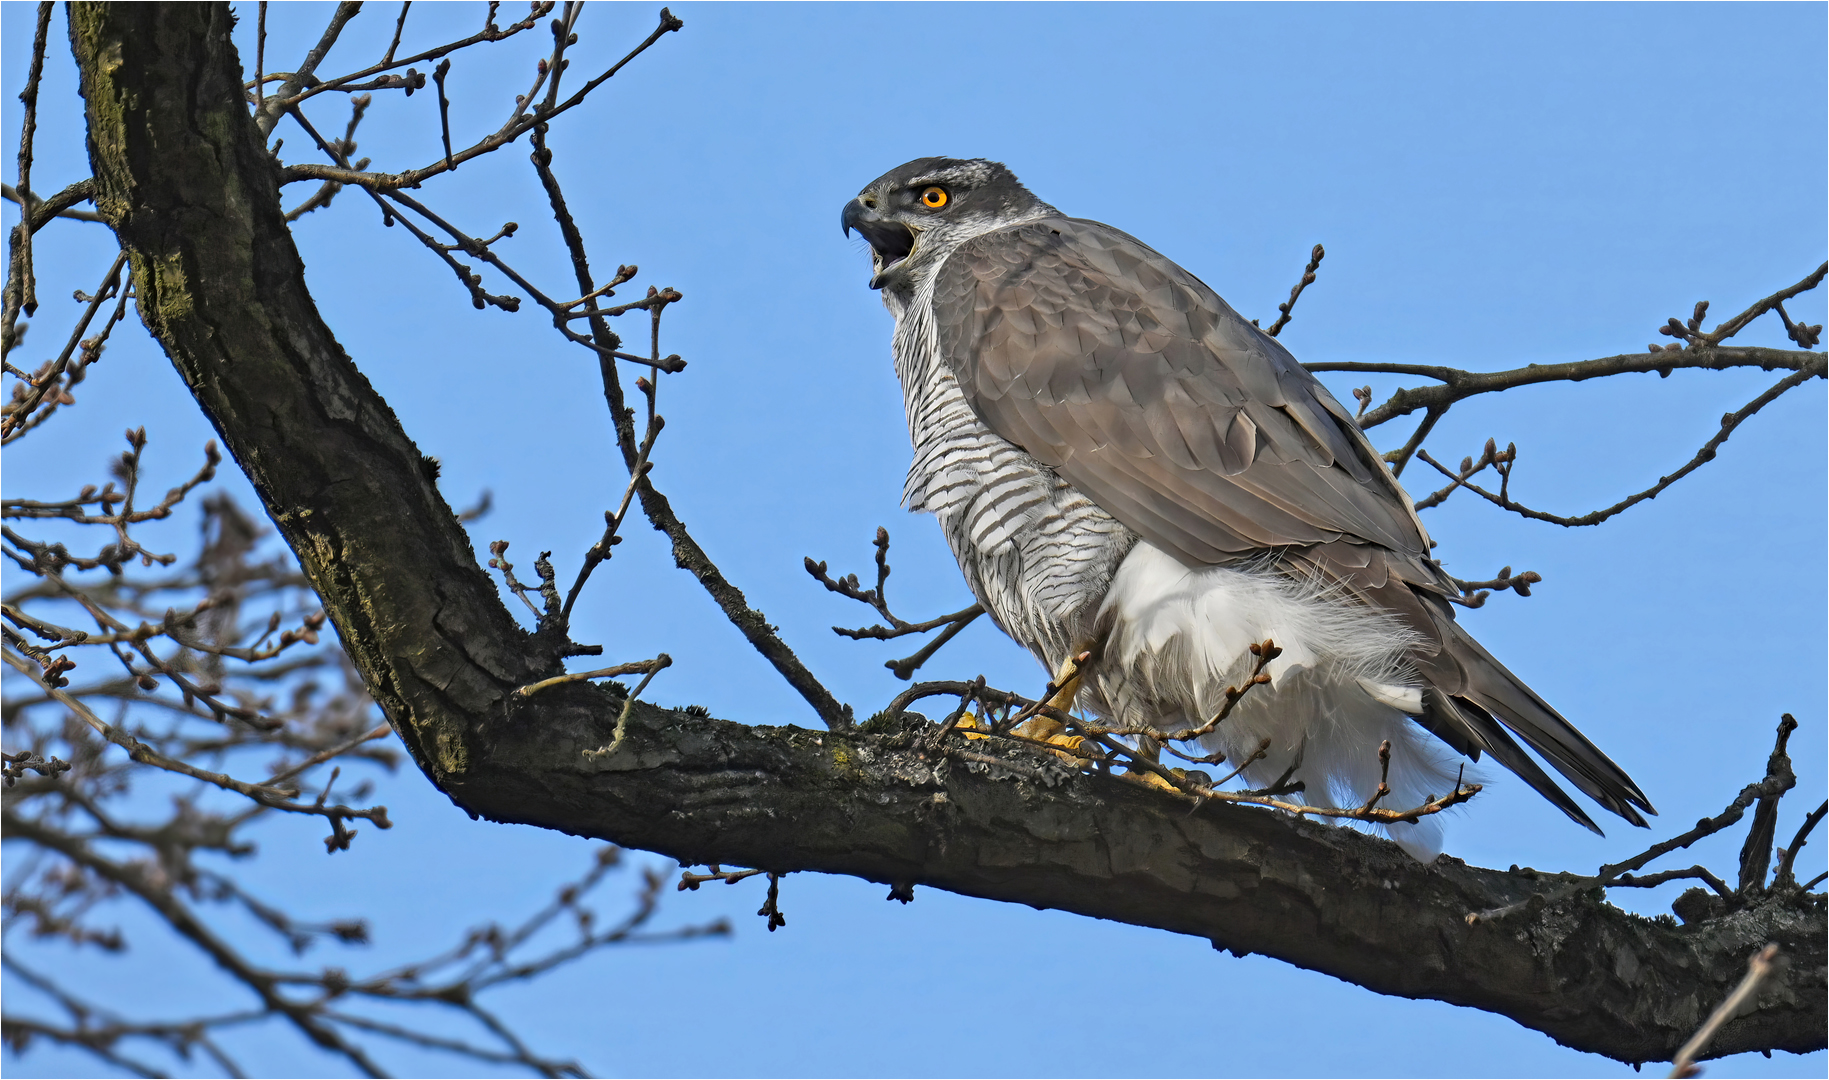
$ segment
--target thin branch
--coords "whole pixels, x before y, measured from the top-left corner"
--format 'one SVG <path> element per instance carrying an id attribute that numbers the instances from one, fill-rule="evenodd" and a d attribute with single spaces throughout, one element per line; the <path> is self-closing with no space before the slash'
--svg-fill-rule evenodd
<path id="1" fill-rule="evenodd" d="M 1707 333 L 1700 332 L 1699 325 L 1708 305 L 1704 302 L 1698 303 L 1695 316 L 1687 326 L 1672 318 L 1661 331 L 1669 336 L 1683 337 L 1695 345 L 1707 347 L 1717 345 L 1722 341 L 1732 337 L 1747 325 L 1768 311 L 1781 309 L 1783 301 L 1816 288 L 1829 274 L 1829 261 L 1795 284 L 1756 302 L 1740 313 Z M 1788 331 L 1793 329 L 1787 316 L 1784 320 Z M 1798 338 L 1793 332 L 1793 341 Z"/>
<path id="2" fill-rule="evenodd" d="M 1782 957 L 1776 944 L 1768 943 L 1751 958 L 1746 975 L 1732 993 L 1717 1007 L 1698 1031 L 1679 1051 L 1672 1064 L 1670 1078 L 1687 1078 L 1699 1076 L 1701 1072 L 1694 1060 L 1704 1052 L 1722 1026 L 1739 1014 L 1744 1006 L 1757 992 L 1760 986 L 1777 968 Z"/>
<path id="3" fill-rule="evenodd" d="M 401 41 L 405 23 L 411 6 L 411 0 L 404 0 L 390 43 L 380 63 L 382 68 L 392 65 L 394 61 L 394 55 Z"/>
<path id="4" fill-rule="evenodd" d="M 546 122 L 580 104 L 587 95 L 667 33 L 680 29 L 684 24 L 663 7 L 660 25 L 634 50 L 563 102 L 549 109 L 542 107 L 530 113 L 519 113 L 501 129 L 469 147 L 431 165 L 397 174 L 364 172 L 338 167 L 307 164 L 289 166 L 281 171 L 281 184 L 307 179 L 332 180 L 361 187 L 377 193 L 391 193 L 418 186 L 431 177 L 444 173 L 469 160 L 492 152 L 515 141 L 538 124 Z M 313 95 L 309 92 L 295 97 L 300 102 Z M 327 83 L 314 91 L 331 88 Z"/>
<path id="5" fill-rule="evenodd" d="M 346 126 L 345 134 L 340 142 L 326 145 L 304 119 L 302 112 L 295 110 L 293 114 L 315 139 L 342 165 L 349 165 L 349 155 L 356 149 L 355 133 L 372 101 L 372 95 L 363 93 L 353 95 L 350 100 L 352 108 L 351 117 Z M 287 223 L 296 221 L 315 210 L 328 206 L 344 186 L 332 181 L 327 181 L 303 203 L 284 214 Z M 369 158 L 363 158 L 352 166 L 359 169 L 367 166 Z"/>
<path id="6" fill-rule="evenodd" d="M 316 45 L 310 50 L 298 69 L 288 77 L 269 101 L 265 101 L 254 118 L 262 137 L 269 136 L 277 123 L 298 96 L 301 88 L 314 81 L 314 71 L 334 45 L 346 24 L 360 12 L 362 4 L 353 0 L 342 0 Z"/>
<path id="7" fill-rule="evenodd" d="M 323 750 L 284 770 L 271 776 L 259 786 L 269 788 L 289 780 L 310 768 L 338 757 L 364 743 L 383 738 L 393 733 L 391 726 L 385 721 L 372 729 L 343 743 Z"/>
<path id="8" fill-rule="evenodd" d="M 570 673 L 550 678 L 518 688 L 515 692 L 519 697 L 527 697 L 554 686 L 600 678 L 612 678 L 623 675 L 639 673 L 650 676 L 670 666 L 673 661 L 668 654 L 662 653 L 650 660 L 628 663 L 586 672 Z M 631 697 L 638 696 L 638 690 L 631 693 Z M 647 679 L 640 686 L 647 686 Z"/>
<path id="9" fill-rule="evenodd" d="M 1535 510 L 1513 501 L 1505 490 L 1494 493 L 1468 481 L 1424 453 L 1421 458 L 1459 486 L 1479 495 L 1495 505 L 1528 518 L 1568 527 L 1581 527 L 1597 525 L 1638 504 L 1651 499 L 1714 458 L 1719 448 L 1738 426 L 1788 391 L 1814 378 L 1824 378 L 1825 360 L 1821 354 L 1813 354 L 1811 360 L 1737 411 L 1723 416 L 1719 430 L 1679 469 L 1659 479 L 1657 483 L 1610 506 L 1580 516 L 1562 516 Z M 1509 477 L 1510 463 L 1501 466 L 1501 475 Z"/>
<path id="10" fill-rule="evenodd" d="M 1316 280 L 1316 273 L 1325 255 L 1324 247 L 1320 244 L 1315 244 L 1312 250 L 1310 260 L 1297 284 L 1292 287 L 1288 300 L 1278 306 L 1280 317 L 1264 332 L 1275 338 L 1289 322 L 1292 316 L 1293 308 L 1305 288 Z"/>
<path id="11" fill-rule="evenodd" d="M 1645 875 L 1624 874 L 1610 883 L 1610 887 L 1629 887 L 1650 888 L 1673 880 L 1694 879 L 1703 881 L 1723 899 L 1736 900 L 1735 892 L 1720 878 L 1704 867 L 1696 865 L 1685 869 L 1676 869 Z"/>
<path id="12" fill-rule="evenodd" d="M 540 0 L 531 6 L 526 17 L 504 29 L 495 26 L 492 19 L 476 34 L 432 48 L 402 59 L 394 59 L 390 53 L 379 64 L 315 84 L 299 93 L 295 102 L 302 102 L 322 93 L 380 89 L 406 88 L 415 89 L 423 87 L 425 78 L 414 70 L 409 73 L 417 79 L 380 74 L 391 69 L 436 59 L 480 43 L 493 43 L 509 39 L 537 25 L 554 7 L 552 0 Z M 396 32 L 404 24 L 405 10 L 397 23 Z"/>
<path id="13" fill-rule="evenodd" d="M 65 706 L 106 741 L 121 747 L 134 761 L 198 780 L 244 796 L 266 808 L 325 817 L 337 828 L 343 819 L 365 819 L 384 830 L 391 827 L 385 806 L 357 809 L 341 805 L 329 806 L 291 802 L 279 791 L 237 780 L 227 775 L 202 769 L 158 752 L 142 741 L 103 721 L 83 703 L 60 688 L 48 685 L 28 661 L 8 649 L 0 653 L 0 658 L 31 681 L 45 695 Z"/>
<path id="14" fill-rule="evenodd" d="M 1548 382 L 1579 382 L 1594 378 L 1625 374 L 1657 373 L 1662 376 L 1679 369 L 1725 370 L 1754 367 L 1766 370 L 1798 370 L 1821 361 L 1821 353 L 1760 347 L 1719 347 L 1715 348 L 1621 355 L 1561 364 L 1536 365 L 1496 372 L 1475 372 L 1441 366 L 1363 362 L 1322 362 L 1303 365 L 1311 372 L 1346 372 L 1418 376 L 1438 380 L 1444 385 L 1397 390 L 1383 403 L 1365 413 L 1360 426 L 1367 430 L 1404 415 L 1433 407 L 1445 407 L 1474 396 Z"/>
<path id="15" fill-rule="evenodd" d="M 33 197 L 30 180 L 36 124 L 36 109 L 47 44 L 48 30 L 54 5 L 48 0 L 40 3 L 26 87 L 19 96 L 24 107 L 18 154 L 18 184 L 22 210 Z M 12 257 L 4 299 L 4 337 L 7 345 L 0 352 L 8 351 L 15 340 L 15 322 L 20 313 L 30 316 L 36 312 L 35 271 L 32 248 L 33 231 L 28 220 L 22 220 L 13 231 Z"/>
<path id="16" fill-rule="evenodd" d="M 151 1078 L 169 1075 L 149 1064 L 127 1056 L 110 1045 L 119 1038 L 114 1031 L 93 1033 L 82 1028 L 65 1028 L 14 1014 L 7 1014 L 0 1022 L 0 1029 L 6 1032 L 6 1041 L 18 1046 L 33 1038 L 41 1038 L 73 1047 L 77 1047 L 103 1061 L 137 1076 Z"/>
<path id="17" fill-rule="evenodd" d="M 1480 458 L 1476 461 L 1470 457 L 1463 458 L 1458 474 L 1450 474 L 1451 482 L 1446 486 L 1415 502 L 1412 508 L 1419 512 L 1442 504 L 1469 479 L 1488 468 L 1497 465 L 1508 466 L 1516 457 L 1516 444 L 1509 444 L 1504 451 L 1498 450 L 1494 439 L 1488 438 Z M 1444 467 L 1435 462 L 1423 451 L 1423 459 L 1441 471 Z"/>
<path id="18" fill-rule="evenodd" d="M 821 583 L 827 590 L 868 605 L 890 624 L 851 629 L 837 626 L 831 627 L 835 633 L 856 640 L 888 640 L 945 627 L 945 631 L 911 656 L 884 663 L 899 679 L 906 680 L 936 652 L 961 632 L 985 610 L 977 603 L 957 612 L 913 624 L 896 616 L 886 602 L 886 583 L 891 570 L 887 560 L 890 538 L 886 529 L 878 527 L 874 540 L 877 575 L 875 587 L 868 590 L 862 588 L 855 573 L 836 580 L 829 575 L 827 563 L 806 557 L 802 563 L 808 574 Z"/>
<path id="19" fill-rule="evenodd" d="M 264 71 L 264 56 L 267 33 L 268 0 L 259 0 L 257 7 L 257 42 L 255 78 L 253 82 L 254 100 L 257 115 L 264 111 L 265 104 L 264 91 L 265 76 Z"/>
<path id="20" fill-rule="evenodd" d="M 1773 887 L 1777 888 L 1794 882 L 1794 865 L 1797 854 L 1805 844 L 1810 834 L 1829 812 L 1829 800 L 1808 814 L 1789 845 L 1783 849 L 1779 866 L 1774 875 Z"/>
<path id="21" fill-rule="evenodd" d="M 446 92 L 445 83 L 451 64 L 450 58 L 444 58 L 435 68 L 433 77 L 437 90 L 442 140 L 445 152 L 445 163 L 448 171 L 455 171 L 456 165 L 452 158 L 452 148 L 449 117 L 449 102 Z"/>
<path id="22" fill-rule="evenodd" d="M 1738 822 L 1755 801 L 1779 796 L 1796 784 L 1796 780 L 1783 749 L 1788 733 L 1796 727 L 1796 721 L 1787 713 L 1779 724 L 1777 749 L 1769 759 L 1767 776 L 1759 782 L 1747 785 L 1719 815 L 1700 820 L 1695 827 L 1675 837 L 1652 846 L 1636 856 L 1616 864 L 1603 865 L 1594 876 L 1570 878 L 1559 888 L 1547 893 L 1533 895 L 1522 901 L 1465 916 L 1468 924 L 1501 919 L 1521 912 L 1555 904 L 1589 890 L 1609 886 L 1627 872 L 1637 870 L 1667 853 L 1688 847 L 1699 840 L 1722 831 Z"/>
<path id="23" fill-rule="evenodd" d="M 945 630 L 912 655 L 901 659 L 886 661 L 884 665 L 898 678 L 905 681 L 940 649 L 965 629 L 984 612 L 982 606 L 974 604 L 971 608 L 964 609 L 949 620 Z"/>
<path id="24" fill-rule="evenodd" d="M 1423 419 L 1418 425 L 1407 442 L 1400 450 L 1387 453 L 1384 459 L 1391 465 L 1393 475 L 1400 477 L 1412 456 L 1419 450 L 1421 444 L 1447 410 L 1446 406 L 1437 408 L 1433 407 L 1427 410 Z"/>
<path id="25" fill-rule="evenodd" d="M 621 454 L 634 479 L 636 495 L 648 520 L 671 540 L 675 565 L 693 574 L 728 619 L 832 729 L 853 725 L 852 710 L 838 701 L 803 664 L 762 613 L 750 607 L 743 593 L 728 581 L 674 513 L 668 500 L 641 471 L 642 461 L 632 413 L 628 411 L 614 358 L 621 342 L 603 319 L 591 318 L 592 338 L 580 338 L 598 352 L 600 378 Z M 588 296 L 597 290 L 584 244 L 550 166 L 550 150 L 540 146 L 533 157 L 570 254 L 580 295 Z M 651 313 L 679 295 L 668 289 L 649 298 L 647 304 Z M 646 48 L 660 33 L 681 25 L 663 9 L 663 27 L 625 61 Z"/>
<path id="26" fill-rule="evenodd" d="M 51 389 L 59 383 L 92 320 L 103 304 L 124 287 L 120 277 L 128 259 L 124 249 L 117 255 L 58 356 L 47 369 L 30 380 L 26 394 L 0 407 L 0 437 L 10 441 L 16 437 Z"/>
<path id="27" fill-rule="evenodd" d="M 59 217 L 89 222 L 103 223 L 105 219 L 99 213 L 70 209 L 77 204 L 93 198 L 94 184 L 92 178 L 73 183 L 49 199 L 32 198 L 29 219 L 31 231 L 35 233 L 51 220 Z M 11 184 L 0 185 L 0 195 L 24 208 L 26 200 Z"/>
<path id="28" fill-rule="evenodd" d="M 54 851 L 139 897 L 175 931 L 207 953 L 225 971 L 256 992 L 267 1009 L 285 1016 L 317 1045 L 343 1056 L 372 1078 L 386 1075 L 361 1048 L 349 1043 L 313 1015 L 311 1007 L 291 1001 L 279 992 L 274 977 L 250 964 L 169 891 L 155 888 L 138 866 L 117 864 L 97 854 L 87 845 L 8 809 L 0 812 L 7 833 Z"/>
<path id="29" fill-rule="evenodd" d="M 335 1023 L 429 1049 L 439 1050 L 468 1057 L 481 1062 L 528 1065 L 543 1076 L 586 1076 L 582 1068 L 574 1063 L 555 1063 L 542 1060 L 523 1052 L 493 1050 L 457 1039 L 445 1038 L 346 1012 L 328 1010 L 322 1015 Z"/>

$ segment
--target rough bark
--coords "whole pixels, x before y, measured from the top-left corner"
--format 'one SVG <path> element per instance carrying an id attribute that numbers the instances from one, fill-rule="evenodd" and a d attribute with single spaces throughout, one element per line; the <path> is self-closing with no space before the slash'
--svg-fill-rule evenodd
<path id="1" fill-rule="evenodd" d="M 1775 940 L 1793 960 L 1753 1012 L 1723 1029 L 1711 1053 L 1825 1046 L 1825 918 L 1822 900 L 1790 893 L 1694 926 L 1627 914 L 1596 892 L 1470 926 L 1465 915 L 1524 899 L 1547 884 L 1532 872 L 1498 873 L 1446 859 L 1425 868 L 1381 840 L 1248 807 L 1209 806 L 1190 816 L 1186 802 L 1113 778 L 1082 775 L 1014 750 L 1005 766 L 932 754 L 913 730 L 759 728 L 627 702 L 592 684 L 566 684 L 523 698 L 513 690 L 557 671 L 557 643 L 526 634 L 512 619 L 435 484 L 435 471 L 337 342 L 314 305 L 278 199 L 279 172 L 244 104 L 226 4 L 72 4 L 70 24 L 86 97 L 97 206 L 130 254 L 140 313 L 247 474 L 317 589 L 371 691 L 427 776 L 470 813 L 605 839 L 691 861 L 849 874 L 907 889 L 916 884 L 1197 935 L 1236 953 L 1260 952 L 1385 993 L 1439 999 L 1503 1014 L 1573 1047 L 1631 1062 L 1667 1059 L 1738 979 L 1751 952 Z"/>

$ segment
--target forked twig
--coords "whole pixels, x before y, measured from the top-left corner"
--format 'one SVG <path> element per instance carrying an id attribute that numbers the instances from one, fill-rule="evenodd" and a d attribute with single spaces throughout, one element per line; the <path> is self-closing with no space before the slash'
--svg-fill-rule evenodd
<path id="1" fill-rule="evenodd" d="M 1549 892 L 1536 894 L 1515 903 L 1464 916 L 1468 924 L 1501 919 L 1521 912 L 1555 904 L 1586 891 L 1615 884 L 1630 871 L 1635 871 L 1669 852 L 1685 848 L 1738 822 L 1754 802 L 1769 799 L 1775 800 L 1795 785 L 1796 779 L 1783 749 L 1789 734 L 1797 726 L 1794 718 L 1786 713 L 1779 724 L 1775 751 L 1768 760 L 1768 774 L 1762 781 L 1746 786 L 1720 815 L 1700 820 L 1695 827 L 1675 837 L 1659 843 L 1620 863 L 1603 865 L 1594 876 L 1566 878 L 1562 886 Z"/>

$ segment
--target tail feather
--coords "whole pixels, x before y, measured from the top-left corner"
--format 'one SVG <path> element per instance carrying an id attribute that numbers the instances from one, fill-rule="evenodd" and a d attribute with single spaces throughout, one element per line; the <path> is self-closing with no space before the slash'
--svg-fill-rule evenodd
<path id="1" fill-rule="evenodd" d="M 1454 695 L 1463 724 L 1472 704 L 1488 719 L 1484 726 L 1475 718 L 1474 725 L 1487 727 L 1494 718 L 1511 730 L 1573 784 L 1603 806 L 1638 827 L 1646 824 L 1638 809 L 1657 814 L 1648 799 L 1626 772 L 1455 623 L 1441 627 L 1444 651 L 1456 661 L 1465 679 Z M 1559 799 L 1494 749 L 1494 755 L 1568 813 L 1567 795 Z M 1593 827 L 1583 816 L 1576 819 Z"/>
<path id="2" fill-rule="evenodd" d="M 1579 824 L 1599 832 L 1594 823 L 1519 744 L 1519 739 L 1585 794 L 1634 825 L 1645 826 L 1640 810 L 1656 815 L 1649 800 L 1625 772 L 1476 641 L 1455 620 L 1448 598 L 1456 588 L 1435 563 L 1364 543 L 1344 541 L 1288 549 L 1284 554 L 1292 576 L 1310 575 L 1345 587 L 1371 608 L 1392 617 L 1418 636 L 1407 658 L 1425 686 L 1418 724 L 1458 751 L 1477 760 L 1482 752 L 1489 753 Z"/>
<path id="3" fill-rule="evenodd" d="M 1425 711 L 1418 723 L 1476 761 L 1483 749 L 1577 823 L 1600 835 L 1605 834 L 1581 808 L 1517 743 L 1491 714 L 1476 704 L 1463 698 L 1451 697 L 1433 686 L 1425 695 Z"/>

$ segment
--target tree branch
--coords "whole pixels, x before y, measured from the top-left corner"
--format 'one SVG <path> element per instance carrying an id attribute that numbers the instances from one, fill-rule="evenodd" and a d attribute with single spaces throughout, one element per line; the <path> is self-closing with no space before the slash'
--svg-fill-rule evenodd
<path id="1" fill-rule="evenodd" d="M 1440 381 L 1443 385 L 1397 390 L 1388 400 L 1363 414 L 1359 426 L 1368 429 L 1419 410 L 1445 407 L 1473 396 L 1547 382 L 1565 381 L 1578 382 L 1611 375 L 1654 372 L 1667 377 L 1672 371 L 1682 369 L 1724 370 L 1749 367 L 1801 371 L 1808 365 L 1822 363 L 1823 353 L 1757 347 L 1723 347 L 1641 354 L 1627 354 L 1561 364 L 1534 365 L 1497 372 L 1474 372 L 1440 366 L 1351 362 L 1322 362 L 1303 365 L 1312 372 L 1353 372 L 1419 376 Z"/>
<path id="2" fill-rule="evenodd" d="M 1715 457 L 1719 448 L 1742 423 L 1788 391 L 1814 378 L 1825 377 L 1825 357 L 1821 354 L 1803 354 L 1813 358 L 1737 411 L 1723 415 L 1718 431 L 1680 468 L 1659 478 L 1658 482 L 1611 505 L 1582 515 L 1564 516 L 1533 509 L 1511 499 L 1505 487 L 1496 494 L 1468 481 L 1471 472 L 1460 476 L 1421 451 L 1421 459 L 1455 482 L 1439 493 L 1443 498 L 1456 487 L 1462 487 L 1479 495 L 1495 505 L 1524 517 L 1567 527 L 1580 527 L 1597 525 L 1641 502 L 1652 499 Z M 1510 456 L 1493 462 L 1507 480 L 1512 466 Z M 1412 439 L 1412 449 L 1421 438 Z M 1515 456 L 1515 450 L 1508 450 L 1508 455 Z"/>
<path id="3" fill-rule="evenodd" d="M 1765 1007 L 1722 1026 L 1709 1052 L 1821 1049 L 1825 1030 L 1823 898 L 1784 890 L 1705 923 L 1681 927 L 1615 910 L 1592 890 L 1505 921 L 1467 923 L 1464 914 L 1512 904 L 1538 891 L 1536 874 L 1483 871 L 1446 858 L 1424 867 L 1382 840 L 1252 807 L 1208 804 L 1189 815 L 1186 801 L 1121 779 L 1083 774 L 1024 749 L 950 756 L 927 747 L 931 729 L 913 724 L 883 733 L 750 727 L 652 706 L 579 681 L 518 698 L 514 689 L 561 673 L 504 607 L 412 440 L 337 343 L 312 303 L 279 200 L 279 175 L 243 105 L 226 5 L 76 6 L 71 19 L 88 111 L 98 206 L 130 253 L 141 314 L 247 474 L 320 595 L 372 693 L 424 772 L 462 807 L 495 820 L 529 823 L 665 853 L 682 861 L 849 874 L 889 884 L 906 896 L 914 883 L 1200 936 L 1236 953 L 1261 952 L 1386 993 L 1433 998 L 1497 1012 L 1578 1048 L 1633 1062 L 1668 1059 L 1724 995 L 1750 945 L 1774 940 L 1796 960 Z"/>

